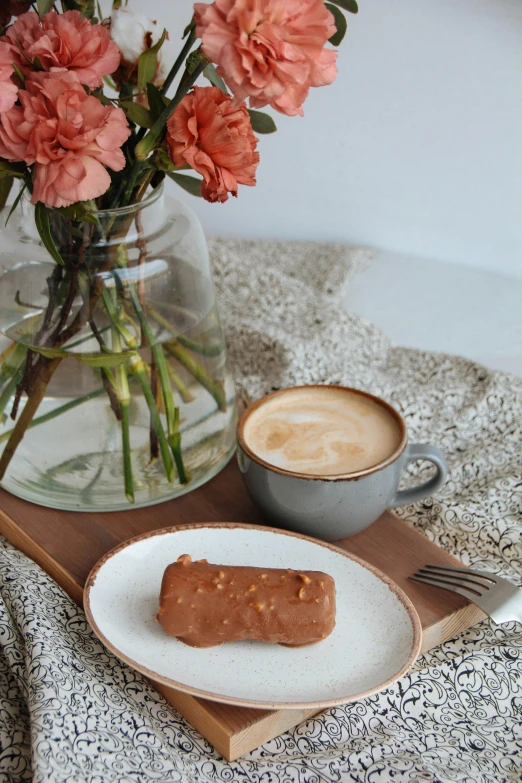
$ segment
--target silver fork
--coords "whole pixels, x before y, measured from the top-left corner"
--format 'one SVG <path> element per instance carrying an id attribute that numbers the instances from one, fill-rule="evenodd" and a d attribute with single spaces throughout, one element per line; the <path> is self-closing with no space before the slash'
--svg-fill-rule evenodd
<path id="1" fill-rule="evenodd" d="M 427 565 L 408 578 L 412 580 L 435 586 L 458 593 L 476 604 L 498 624 L 513 621 L 522 622 L 522 588 L 518 587 L 508 580 L 487 572 L 474 570 L 463 567 L 432 565 Z"/>

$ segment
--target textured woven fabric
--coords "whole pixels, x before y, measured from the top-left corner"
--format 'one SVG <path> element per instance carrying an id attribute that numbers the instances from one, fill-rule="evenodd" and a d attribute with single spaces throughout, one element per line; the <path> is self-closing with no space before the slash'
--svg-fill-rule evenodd
<path id="1" fill-rule="evenodd" d="M 400 682 L 373 697 L 335 709 L 270 742 L 235 763 L 226 763 L 141 677 L 107 653 L 88 628 L 84 615 L 34 563 L 5 543 L 0 549 L 0 783 L 34 780 L 39 783 L 123 783 L 153 781 L 256 783 L 389 783 L 441 782 L 498 783 L 522 780 L 522 625 L 493 626 L 488 620 L 424 655 Z M 403 519 L 469 566 L 473 563 L 522 582 L 522 381 L 457 357 L 394 347 L 373 325 L 344 311 L 339 300 L 352 274 L 371 261 L 371 252 L 335 246 L 288 243 L 255 243 L 228 240 L 211 242 L 218 291 L 234 372 L 240 389 L 252 399 L 281 386 L 313 382 L 347 383 L 377 393 L 395 405 L 406 419 L 412 440 L 433 442 L 445 450 L 451 475 L 436 497 L 398 510 Z M 430 468 L 422 464 L 411 467 L 406 481 L 418 481 Z"/>

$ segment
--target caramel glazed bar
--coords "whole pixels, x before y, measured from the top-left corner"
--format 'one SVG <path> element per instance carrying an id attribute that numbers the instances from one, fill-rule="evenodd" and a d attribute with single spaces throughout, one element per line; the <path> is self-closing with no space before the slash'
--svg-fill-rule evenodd
<path id="1" fill-rule="evenodd" d="M 251 640 L 296 647 L 314 644 L 326 638 L 335 626 L 335 581 L 328 575 L 321 572 L 235 566 L 213 565 L 204 560 L 193 561 L 186 553 L 166 568 L 162 582 L 157 619 L 166 633 L 193 647 L 210 647 L 237 640 Z"/>

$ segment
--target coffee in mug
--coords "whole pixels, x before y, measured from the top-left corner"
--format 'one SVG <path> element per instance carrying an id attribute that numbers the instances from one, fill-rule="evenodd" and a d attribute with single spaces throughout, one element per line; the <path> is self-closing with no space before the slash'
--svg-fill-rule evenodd
<path id="1" fill-rule="evenodd" d="M 382 462 L 395 452 L 402 440 L 402 430 L 396 418 L 385 407 L 368 396 L 345 389 L 318 386 L 293 389 L 271 397 L 247 418 L 242 435 L 244 441 L 255 454 L 266 463 L 290 472 L 324 476 L 348 474 L 369 468 Z"/>
<path id="2" fill-rule="evenodd" d="M 362 391 L 346 387 L 315 385 L 286 389 L 272 393 L 253 404 L 243 415 L 238 425 L 238 459 L 247 489 L 271 522 L 326 540 L 338 540 L 365 529 L 387 509 L 415 502 L 433 493 L 443 484 L 447 474 L 447 467 L 440 449 L 427 444 L 408 444 L 406 426 L 400 414 L 384 400 Z M 408 462 L 422 459 L 429 460 L 437 467 L 435 476 L 420 486 L 405 490 L 398 490 L 401 475 Z"/>

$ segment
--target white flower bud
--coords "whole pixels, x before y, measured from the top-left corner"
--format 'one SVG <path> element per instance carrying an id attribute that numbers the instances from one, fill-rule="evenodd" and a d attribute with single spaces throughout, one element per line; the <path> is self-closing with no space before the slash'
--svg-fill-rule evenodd
<path id="1" fill-rule="evenodd" d="M 110 22 L 110 35 L 121 51 L 123 69 L 128 75 L 136 69 L 140 55 L 156 43 L 161 37 L 163 29 L 158 23 L 142 14 L 131 11 L 125 8 L 112 10 Z M 154 83 L 159 85 L 164 81 L 165 75 L 162 64 L 162 50 L 158 54 L 158 63 Z"/>

